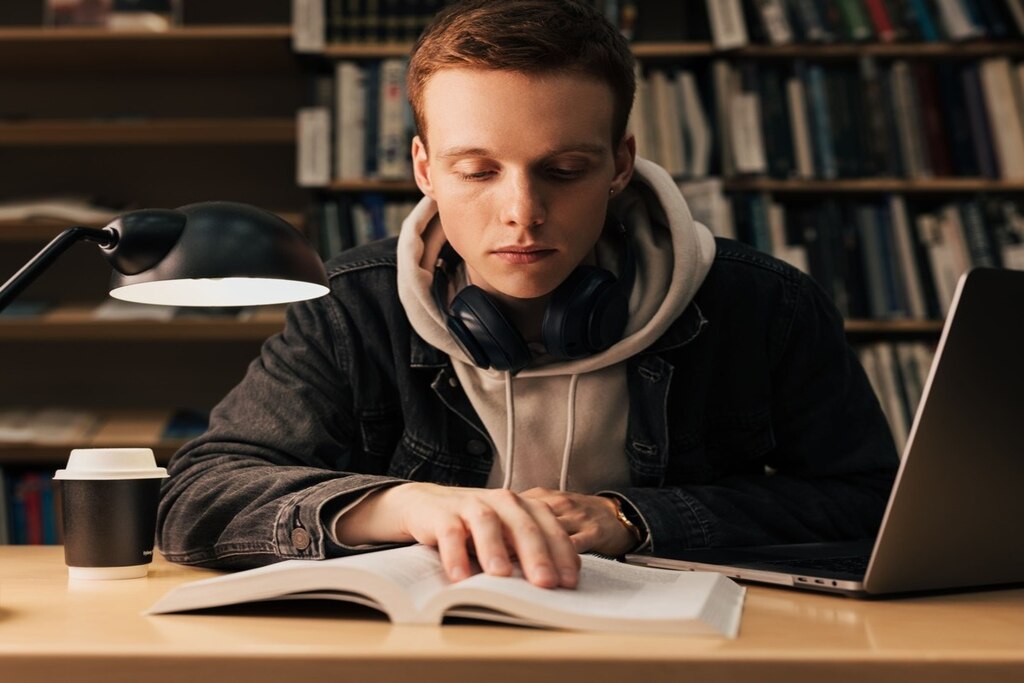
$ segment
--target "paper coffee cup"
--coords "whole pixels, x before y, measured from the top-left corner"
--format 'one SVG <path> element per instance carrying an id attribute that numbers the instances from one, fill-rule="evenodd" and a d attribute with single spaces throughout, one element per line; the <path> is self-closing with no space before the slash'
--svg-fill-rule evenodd
<path id="1" fill-rule="evenodd" d="M 121 579 L 145 577 L 152 561 L 160 480 L 168 476 L 165 468 L 157 467 L 153 451 L 147 448 L 98 448 L 72 450 L 65 469 L 58 470 L 53 478 L 62 485 L 65 559 L 71 579 Z"/>

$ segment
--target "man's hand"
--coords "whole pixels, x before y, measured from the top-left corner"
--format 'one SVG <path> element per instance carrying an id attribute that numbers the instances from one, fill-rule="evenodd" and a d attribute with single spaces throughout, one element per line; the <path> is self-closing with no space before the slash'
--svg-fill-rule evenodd
<path id="1" fill-rule="evenodd" d="M 448 487 L 425 483 L 408 483 L 385 489 L 372 495 L 341 517 L 336 530 L 337 539 L 348 545 L 367 543 L 414 541 L 437 547 L 447 575 L 453 582 L 466 578 L 471 574 L 469 551 L 471 546 L 481 567 L 489 575 L 507 576 L 512 573 L 512 560 L 517 558 L 528 581 L 538 586 L 548 588 L 560 587 L 573 588 L 577 585 L 580 560 L 569 534 L 547 503 L 539 498 L 516 494 L 504 489 L 483 489 Z"/>
<path id="2" fill-rule="evenodd" d="M 634 547 L 636 539 L 617 518 L 615 502 L 605 497 L 557 491 L 537 487 L 521 493 L 524 499 L 544 502 L 552 510 L 561 526 L 570 537 L 578 553 L 593 551 L 612 556 L 624 554 Z"/>

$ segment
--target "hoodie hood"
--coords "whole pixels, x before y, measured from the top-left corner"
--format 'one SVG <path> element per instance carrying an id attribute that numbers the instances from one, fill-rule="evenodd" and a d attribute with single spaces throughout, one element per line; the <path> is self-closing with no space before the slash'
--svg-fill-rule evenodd
<path id="1" fill-rule="evenodd" d="M 601 353 L 575 360 L 554 360 L 549 356 L 540 356 L 513 378 L 508 372 L 477 368 L 450 335 L 432 294 L 434 265 L 445 240 L 434 200 L 423 198 L 403 223 L 397 246 L 399 296 L 413 329 L 427 342 L 449 355 L 471 403 L 486 427 L 493 444 L 505 442 L 495 463 L 489 485 L 522 490 L 536 486 L 587 492 L 629 483 L 624 448 L 628 398 L 624 362 L 658 339 L 690 303 L 710 267 L 715 253 L 714 237 L 706 227 L 694 221 L 676 184 L 664 169 L 644 159 L 636 159 L 634 175 L 628 187 L 609 203 L 609 209 L 625 226 L 636 260 L 636 274 L 629 305 L 629 319 L 622 339 Z M 615 246 L 601 241 L 595 249 L 597 265 L 615 272 L 618 267 Z M 466 283 L 464 276 L 453 281 L 448 300 Z M 571 471 L 568 463 L 573 452 L 584 454 L 576 458 Z M 512 463 L 518 452 L 520 463 Z"/>

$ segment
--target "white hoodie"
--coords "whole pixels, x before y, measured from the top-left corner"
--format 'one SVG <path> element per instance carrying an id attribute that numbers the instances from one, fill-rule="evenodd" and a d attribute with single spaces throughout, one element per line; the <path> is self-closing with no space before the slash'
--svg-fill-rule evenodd
<path id="1" fill-rule="evenodd" d="M 445 239 L 438 220 L 436 203 L 425 197 L 404 221 L 398 243 L 397 256 L 399 296 L 414 330 L 426 341 L 449 355 L 459 380 L 498 450 L 487 485 L 521 491 L 538 486 L 587 494 L 630 485 L 624 446 L 629 405 L 624 362 L 657 340 L 689 304 L 711 266 L 715 251 L 713 236 L 705 226 L 694 222 L 679 190 L 667 172 L 652 162 L 637 158 L 632 182 L 608 207 L 626 226 L 636 259 L 636 276 L 629 306 L 630 316 L 622 339 L 607 350 L 582 359 L 552 362 L 551 356 L 538 358 L 513 378 L 508 372 L 477 368 L 452 339 L 431 294 L 434 265 Z M 613 247 L 600 243 L 596 250 L 597 264 L 614 272 L 618 269 Z"/>

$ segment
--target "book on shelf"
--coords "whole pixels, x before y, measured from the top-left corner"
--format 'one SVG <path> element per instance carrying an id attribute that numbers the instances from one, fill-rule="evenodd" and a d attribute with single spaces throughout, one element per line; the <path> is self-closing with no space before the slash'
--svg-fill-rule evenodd
<path id="1" fill-rule="evenodd" d="M 53 485 L 53 471 L 34 468 L 0 467 L 0 544 L 29 545 L 58 544 L 63 542 L 63 530 L 61 520 L 63 502 L 60 489 Z"/>
<path id="2" fill-rule="evenodd" d="M 874 342 L 857 345 L 856 352 L 872 387 L 879 399 L 882 409 L 898 447 L 898 452 L 902 453 L 933 361 L 935 349 L 932 343 L 916 341 L 912 342 Z"/>
<path id="3" fill-rule="evenodd" d="M 297 182 L 300 187 L 321 187 L 329 184 L 332 179 L 331 156 L 331 111 L 328 107 L 317 106 L 300 108 L 297 113 Z"/>
<path id="4" fill-rule="evenodd" d="M 292 47 L 294 51 L 301 53 L 314 53 L 322 51 L 326 46 L 326 5 L 325 0 L 292 0 Z"/>
<path id="5" fill-rule="evenodd" d="M 340 600 L 363 605 L 383 612 L 393 623 L 436 625 L 448 616 L 536 627 L 594 631 L 735 637 L 740 621 L 745 589 L 720 573 L 678 572 L 634 566 L 584 554 L 577 589 L 544 589 L 532 585 L 520 576 L 500 577 L 479 573 L 455 584 L 448 581 L 435 548 L 415 545 L 319 561 L 292 560 L 188 583 L 172 589 L 147 611 L 150 616 L 262 601 L 304 599 Z"/>

